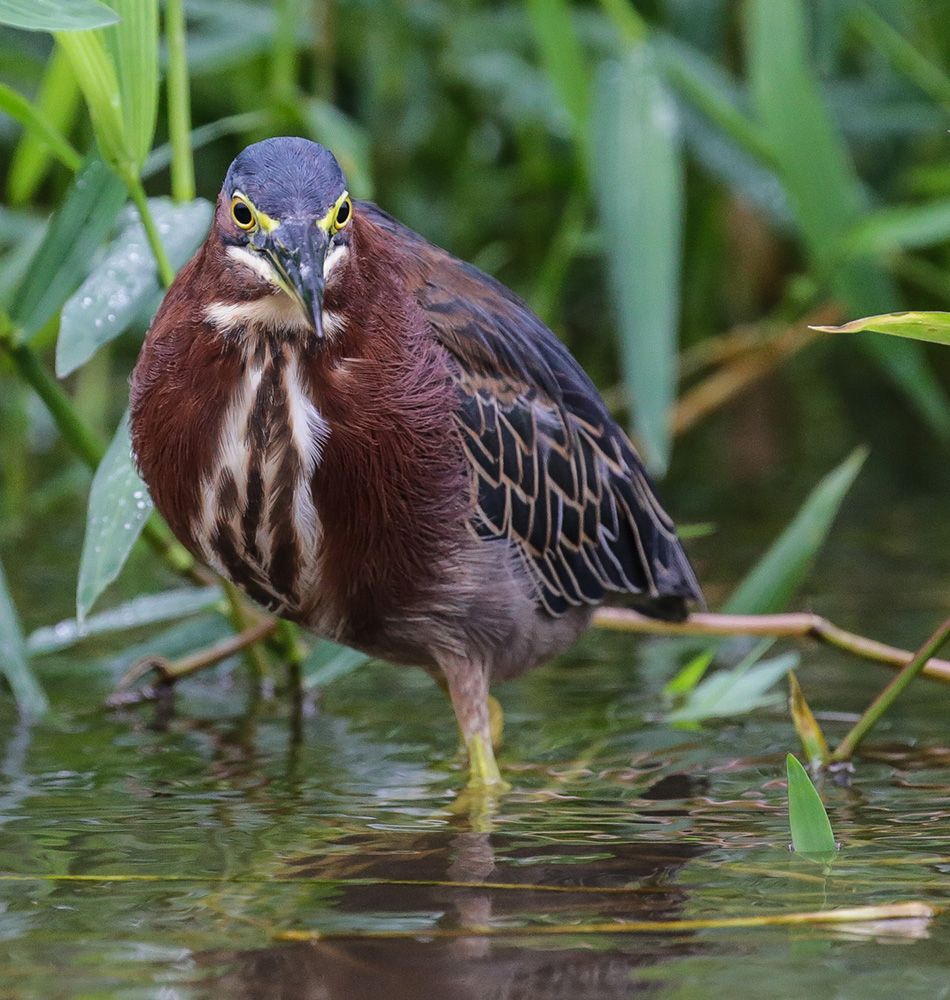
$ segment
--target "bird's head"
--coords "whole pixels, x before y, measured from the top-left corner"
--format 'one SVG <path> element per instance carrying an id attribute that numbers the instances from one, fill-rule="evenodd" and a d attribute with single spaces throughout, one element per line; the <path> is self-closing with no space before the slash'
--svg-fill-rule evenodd
<path id="1" fill-rule="evenodd" d="M 341 168 L 331 152 L 323 146 L 301 138 L 284 137 L 265 140 L 245 148 L 233 162 L 227 174 L 218 203 L 214 226 L 226 251 L 228 268 L 240 269 L 240 280 L 265 293 L 284 292 L 299 307 L 303 318 L 321 339 L 324 335 L 322 309 L 325 286 L 332 272 L 343 262 L 349 250 L 354 209 Z"/>

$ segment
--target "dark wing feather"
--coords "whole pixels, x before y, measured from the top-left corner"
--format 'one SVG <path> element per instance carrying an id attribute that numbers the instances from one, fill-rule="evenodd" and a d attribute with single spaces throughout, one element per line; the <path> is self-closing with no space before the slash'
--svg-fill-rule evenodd
<path id="1" fill-rule="evenodd" d="M 517 545 L 538 585 L 540 599 L 551 615 L 563 614 L 569 607 L 601 603 L 609 590 L 649 597 L 645 610 L 676 616 L 684 613 L 684 598 L 703 602 L 700 589 L 671 522 L 626 435 L 611 417 L 592 382 L 556 336 L 513 293 L 491 277 L 435 247 L 372 205 L 361 203 L 359 209 L 397 242 L 405 278 L 425 313 L 437 339 L 451 355 L 460 398 L 457 421 L 472 468 L 477 511 L 476 531 L 485 538 L 504 537 Z"/>

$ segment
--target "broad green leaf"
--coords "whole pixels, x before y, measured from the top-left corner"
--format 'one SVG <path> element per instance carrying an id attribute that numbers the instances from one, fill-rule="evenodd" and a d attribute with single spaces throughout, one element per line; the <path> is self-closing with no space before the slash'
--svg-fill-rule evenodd
<path id="1" fill-rule="evenodd" d="M 142 595 L 111 609 L 89 617 L 82 623 L 75 619 L 68 619 L 55 625 L 37 629 L 27 638 L 26 649 L 32 655 L 47 654 L 64 650 L 89 637 L 140 627 L 145 625 L 174 620 L 195 614 L 212 606 L 222 599 L 222 591 L 217 587 L 196 588 L 188 587 L 156 594 Z"/>
<path id="2" fill-rule="evenodd" d="M 130 208 L 126 217 L 127 223 L 108 251 L 63 308 L 56 357 L 56 372 L 61 379 L 83 364 L 102 346 L 121 334 L 159 294 L 161 289 L 156 266 L 144 229 L 135 210 Z M 203 199 L 177 206 L 168 199 L 149 199 L 149 206 L 172 265 L 176 270 L 189 260 L 206 235 L 213 213 L 213 204 Z"/>
<path id="3" fill-rule="evenodd" d="M 634 418 L 634 426 L 650 468 L 662 472 L 668 464 L 672 438 L 669 415 L 675 398 L 684 187 L 683 164 L 674 105 L 661 80 L 652 48 L 645 43 L 635 46 L 622 61 L 604 66 L 599 77 L 594 149 L 601 222 L 607 248 L 607 265 L 618 310 L 625 388 Z"/>
<path id="4" fill-rule="evenodd" d="M 527 0 L 527 11 L 545 69 L 571 119 L 573 135 L 584 161 L 588 162 L 589 128 L 591 101 L 591 88 L 590 75 L 583 50 L 574 24 L 569 0 Z"/>
<path id="5" fill-rule="evenodd" d="M 122 183 L 96 155 L 90 155 L 77 175 L 66 197 L 52 217 L 45 236 L 30 265 L 27 278 L 13 306 L 13 319 L 28 337 L 36 333 L 53 317 L 87 272 L 91 258 L 102 243 L 125 199 L 125 189 Z"/>
<path id="6" fill-rule="evenodd" d="M 813 766 L 820 766 L 828 759 L 828 746 L 823 733 L 801 690 L 794 671 L 790 671 L 788 676 L 790 689 L 789 706 L 791 716 L 809 764 Z"/>
<path id="7" fill-rule="evenodd" d="M 119 23 L 102 33 L 116 70 L 126 142 L 137 168 L 141 168 L 151 147 L 157 118 L 159 78 L 158 57 L 158 0 L 108 0 L 121 18 Z"/>
<path id="8" fill-rule="evenodd" d="M 29 135 L 45 146 L 47 150 L 55 155 L 71 170 L 78 170 L 82 162 L 81 157 L 60 132 L 43 111 L 6 85 L 0 82 L 0 110 L 21 123 Z"/>
<path id="9" fill-rule="evenodd" d="M 788 783 L 789 817 L 793 848 L 796 853 L 820 863 L 831 863 L 837 851 L 837 846 L 827 813 L 820 797 L 803 766 L 791 753 L 786 756 L 786 767 Z"/>
<path id="10" fill-rule="evenodd" d="M 46 65 L 35 103 L 37 109 L 58 138 L 51 143 L 48 136 L 44 140 L 37 131 L 26 129 L 13 154 L 7 179 L 7 188 L 10 202 L 13 206 L 27 204 L 34 196 L 46 176 L 57 141 L 64 141 L 74 121 L 79 102 L 80 92 L 68 59 L 60 48 L 55 48 Z M 66 142 L 71 153 L 77 156 L 76 166 L 71 165 L 69 159 L 64 159 L 65 147 L 55 154 L 75 172 L 81 165 L 81 160 Z"/>
<path id="11" fill-rule="evenodd" d="M 371 198 L 373 193 L 373 184 L 371 164 L 371 143 L 368 133 L 360 124 L 328 102 L 315 99 L 307 102 L 304 108 L 304 115 L 309 127 L 310 136 L 333 151 L 345 173 L 350 192 L 354 197 Z"/>
<path id="12" fill-rule="evenodd" d="M 843 462 L 823 478 L 813 489 L 795 517 L 743 581 L 722 608 L 723 614 L 765 614 L 781 610 L 803 581 L 828 533 L 843 500 L 867 457 L 866 448 L 858 448 Z"/>
<path id="13" fill-rule="evenodd" d="M 118 15 L 98 0 L 0 0 L 0 23 L 23 29 L 43 31 L 81 31 L 113 24 L 118 20 Z"/>
<path id="14" fill-rule="evenodd" d="M 121 174 L 127 174 L 137 161 L 128 141 L 117 72 L 108 50 L 102 30 L 84 32 L 57 32 L 55 36 L 58 44 L 66 54 L 86 101 L 98 145 L 104 159 Z"/>
<path id="15" fill-rule="evenodd" d="M 135 469 L 132 457 L 128 412 L 121 421 L 113 439 L 94 476 L 90 494 L 85 536 L 82 551 L 77 589 L 77 619 L 82 625 L 95 601 L 103 591 L 119 574 L 152 509 L 152 503 L 145 486 Z"/>
<path id="16" fill-rule="evenodd" d="M 779 698 L 778 692 L 769 692 L 779 680 L 799 663 L 798 654 L 790 653 L 757 663 L 759 658 L 774 642 L 770 640 L 760 644 L 736 667 L 726 670 L 719 670 L 703 679 L 690 693 L 682 705 L 665 716 L 668 722 L 698 722 L 706 719 L 732 717 L 746 714 L 755 709 L 775 704 Z"/>
<path id="17" fill-rule="evenodd" d="M 302 664 L 302 683 L 304 688 L 309 690 L 322 687 L 334 680 L 352 672 L 371 658 L 368 655 L 328 640 L 320 640 Z"/>
<path id="18" fill-rule="evenodd" d="M 2 564 L 0 564 L 0 673 L 6 676 L 20 709 L 34 715 L 40 715 L 48 709 L 48 699 L 33 675 L 28 664 L 25 646 L 17 613 L 8 590 Z"/>
<path id="19" fill-rule="evenodd" d="M 746 48 L 750 89 L 763 133 L 772 150 L 775 167 L 788 191 L 806 248 L 821 279 L 829 281 L 838 297 L 854 312 L 885 312 L 899 308 L 898 292 L 887 274 L 872 260 L 840 256 L 841 235 L 847 232 L 870 207 L 842 136 L 825 105 L 816 76 L 809 64 L 804 0 L 746 0 Z M 950 437 L 950 405 L 918 345 L 897 341 L 874 341 L 873 337 L 860 345 L 907 396 L 938 437 Z"/>
<path id="20" fill-rule="evenodd" d="M 857 319 L 841 326 L 813 327 L 815 329 L 831 333 L 851 333 L 872 331 L 910 339 L 940 344 L 950 344 L 950 313 L 942 312 L 900 312 Z"/>

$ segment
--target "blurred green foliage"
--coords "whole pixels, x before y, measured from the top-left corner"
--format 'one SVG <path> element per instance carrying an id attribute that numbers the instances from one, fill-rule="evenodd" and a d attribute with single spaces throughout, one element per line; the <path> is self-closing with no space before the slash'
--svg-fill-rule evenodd
<path id="1" fill-rule="evenodd" d="M 863 440 L 894 479 L 929 464 L 938 483 L 947 464 L 922 462 L 950 441 L 947 363 L 938 348 L 892 337 L 813 335 L 805 327 L 906 308 L 947 308 L 950 243 L 950 6 L 922 0 L 603 0 L 599 4 L 548 0 L 167 0 L 50 0 L 41 10 L 19 0 L 0 0 L 0 145 L 5 200 L 0 211 L 0 540 L 10 578 L 33 578 L 25 529 L 48 511 L 70 510 L 70 563 L 78 566 L 89 477 L 126 409 L 126 379 L 163 282 L 194 248 L 229 162 L 246 143 L 293 132 L 323 142 L 337 153 L 356 195 L 373 199 L 431 240 L 494 274 L 525 298 L 577 354 L 659 474 L 673 458 L 671 490 L 691 517 L 769 475 L 806 485 Z M 85 573 L 82 610 L 87 611 L 132 547 L 126 536 L 100 579 Z M 20 675 L 28 647 L 17 631 L 4 656 Z M 324 672 L 350 666 L 330 649 L 315 658 Z M 145 529 L 154 546 L 169 544 L 155 524 Z M 150 569 L 150 582 L 171 586 L 172 574 Z"/>

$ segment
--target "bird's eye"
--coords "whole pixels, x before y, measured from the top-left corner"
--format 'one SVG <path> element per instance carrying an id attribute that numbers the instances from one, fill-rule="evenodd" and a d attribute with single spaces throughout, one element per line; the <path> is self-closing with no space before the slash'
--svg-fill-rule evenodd
<path id="1" fill-rule="evenodd" d="M 231 209 L 232 217 L 234 221 L 241 229 L 248 230 L 254 227 L 255 223 L 254 215 L 247 203 L 242 199 L 235 196 L 232 200 Z"/>
<path id="2" fill-rule="evenodd" d="M 352 202 L 348 196 L 340 205 L 337 211 L 333 225 L 335 231 L 339 231 L 350 221 L 352 214 Z"/>

